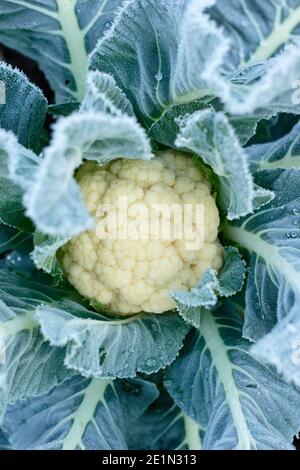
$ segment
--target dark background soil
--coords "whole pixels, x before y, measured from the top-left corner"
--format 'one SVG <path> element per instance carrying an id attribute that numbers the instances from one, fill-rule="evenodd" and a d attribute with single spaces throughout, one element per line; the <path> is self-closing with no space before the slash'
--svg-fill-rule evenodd
<path id="1" fill-rule="evenodd" d="M 13 50 L 1 45 L 0 48 L 0 54 L 5 61 L 14 67 L 16 67 L 23 71 L 29 79 L 41 89 L 48 100 L 49 104 L 54 104 L 54 94 L 49 85 L 44 74 L 38 67 L 35 62 Z"/>

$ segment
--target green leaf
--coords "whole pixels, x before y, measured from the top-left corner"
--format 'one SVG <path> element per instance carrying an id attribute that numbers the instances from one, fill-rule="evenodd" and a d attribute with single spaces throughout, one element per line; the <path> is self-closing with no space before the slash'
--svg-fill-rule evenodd
<path id="1" fill-rule="evenodd" d="M 229 121 L 234 130 L 235 133 L 242 147 L 246 145 L 251 138 L 256 135 L 257 128 L 259 121 L 263 118 L 252 116 L 247 115 L 245 116 L 241 116 L 233 117 L 229 118 Z"/>
<path id="2" fill-rule="evenodd" d="M 20 183 L 25 191 L 24 203 L 28 214 L 41 232 L 48 234 L 54 237 L 70 237 L 93 227 L 93 221 L 83 204 L 83 199 L 74 177 L 75 170 L 82 163 L 83 158 L 96 161 L 102 164 L 117 158 L 148 159 L 152 157 L 151 148 L 145 132 L 133 118 L 125 115 L 115 116 L 98 112 L 83 112 L 59 119 L 54 128 L 53 139 L 51 145 L 45 149 L 44 156 L 37 168 L 33 168 L 31 161 L 20 156 L 14 162 L 14 166 L 11 170 L 16 182 Z M 27 178 L 21 177 L 26 170 Z"/>
<path id="3" fill-rule="evenodd" d="M 34 266 L 29 256 L 30 249 L 25 252 L 13 250 L 2 259 L 1 268 L 6 269 L 24 277 L 29 278 L 31 274 L 32 274 L 34 270 Z"/>
<path id="4" fill-rule="evenodd" d="M 32 152 L 26 149 L 20 145 L 16 145 L 14 140 L 14 151 L 11 147 L 7 153 L 8 166 L 11 179 L 22 188 L 25 193 L 31 188 L 34 180 L 36 171 L 41 161 L 42 160 Z"/>
<path id="5" fill-rule="evenodd" d="M 180 356 L 171 366 L 166 375 L 165 386 L 179 407 L 200 425 L 203 430 L 203 450 L 252 450 L 291 449 L 294 434 L 298 432 L 300 421 L 299 409 L 295 405 L 299 400 L 299 391 L 285 382 L 271 369 L 257 361 L 249 349 L 251 344 L 241 338 L 242 323 L 240 307 L 232 301 L 226 300 L 217 313 L 207 312 L 202 319 L 201 328 L 193 331 L 187 339 L 184 350 Z"/>
<path id="6" fill-rule="evenodd" d="M 167 144 L 172 145 L 176 126 L 172 118 L 196 111 L 188 108 L 192 103 L 198 101 L 200 109 L 209 102 L 209 97 L 219 97 L 233 115 L 252 114 L 260 108 L 260 114 L 272 115 L 280 111 L 299 113 L 300 107 L 292 100 L 294 91 L 291 84 L 298 78 L 300 71 L 300 50 L 293 46 L 287 48 L 279 57 L 271 58 L 264 64 L 247 64 L 243 59 L 243 54 L 239 55 L 240 63 L 236 59 L 236 48 L 232 45 L 237 38 L 234 31 L 236 15 L 228 20 L 227 29 L 232 30 L 227 34 L 203 11 L 212 5 L 213 1 L 183 0 L 137 0 L 124 3 L 116 18 L 112 27 L 99 42 L 90 59 L 89 68 L 113 75 L 118 85 L 130 100 L 138 117 L 150 130 L 152 137 L 165 144 L 167 135 L 163 130 L 165 120 L 171 131 Z M 245 18 L 239 18 L 240 23 L 245 22 L 247 26 L 251 14 Z M 255 48 L 262 40 L 258 37 L 252 44 Z M 238 45 L 243 48 L 243 38 Z M 218 23 L 223 23 L 220 15 Z M 276 14 L 271 20 L 276 20 Z"/>
<path id="7" fill-rule="evenodd" d="M 157 397 L 158 393 L 155 385 L 140 379 L 133 379 L 126 381 L 116 381 L 101 379 L 87 379 L 77 376 L 59 386 L 46 395 L 21 403 L 9 408 L 4 424 L 4 428 L 10 435 L 10 439 L 14 449 L 39 450 L 59 449 L 64 450 L 127 450 L 125 435 L 128 431 L 128 422 L 137 420 Z"/>
<path id="8" fill-rule="evenodd" d="M 90 68 L 113 75 L 118 85 L 125 93 L 133 105 L 136 114 L 146 125 L 152 129 L 152 135 L 159 140 L 166 140 L 161 136 L 161 132 L 166 136 L 163 130 L 165 119 L 172 126 L 171 114 L 183 113 L 182 109 L 172 111 L 173 108 L 187 105 L 193 101 L 199 100 L 209 94 L 205 83 L 202 78 L 203 70 L 207 68 L 211 59 L 211 51 L 214 47 L 218 47 L 220 56 L 226 53 L 228 43 L 217 28 L 213 28 L 208 31 L 202 13 L 205 3 L 201 4 L 187 0 L 180 0 L 175 2 L 171 0 L 139 0 L 131 2 L 126 2 L 117 16 L 113 26 L 98 44 L 90 59 Z M 168 138 L 168 144 L 173 143 Z M 185 113 L 192 110 L 185 109 Z"/>
<path id="9" fill-rule="evenodd" d="M 268 189 L 274 191 L 276 197 L 272 203 L 262 208 L 254 214 L 234 224 L 227 224 L 223 230 L 226 238 L 247 250 L 251 256 L 251 268 L 247 283 L 246 300 L 246 313 L 244 331 L 244 336 L 252 340 L 258 340 L 275 328 L 265 340 L 271 342 L 276 338 L 272 355 L 264 358 L 269 362 L 281 368 L 279 360 L 286 365 L 282 372 L 290 381 L 293 377 L 296 383 L 300 385 L 299 367 L 294 362 L 293 348 L 297 348 L 297 341 L 299 337 L 298 318 L 300 291 L 300 224 L 300 201 L 299 192 L 300 170 L 288 170 L 266 171 L 258 174 L 257 181 Z M 286 327 L 290 332 L 289 346 L 278 337 L 278 330 L 283 334 Z M 286 355 L 286 347 L 290 347 L 290 354 Z"/>
<path id="10" fill-rule="evenodd" d="M 289 169 L 300 169 L 300 125 L 298 122 L 291 132 L 277 141 L 264 144 L 254 145 L 248 148 L 247 152 L 253 172 L 264 170 Z"/>
<path id="11" fill-rule="evenodd" d="M 299 386 L 300 382 L 300 373 L 299 369 L 300 361 L 300 324 L 299 315 L 300 295 L 297 294 L 287 316 L 279 322 L 271 332 L 263 337 L 251 348 L 254 355 L 264 362 L 275 366 L 278 372 L 283 375 L 288 382 L 292 382 Z"/>
<path id="12" fill-rule="evenodd" d="M 25 155 L 31 155 L 30 151 L 23 148 L 19 145 L 14 135 L 10 132 L 0 129 L 0 221 L 5 224 L 18 229 L 28 232 L 32 231 L 32 225 L 29 219 L 25 215 L 25 211 L 22 200 L 23 198 L 23 193 L 19 186 L 13 183 L 10 177 L 9 170 L 10 161 L 14 161 L 17 157 L 18 153 L 23 157 Z"/>
<path id="13" fill-rule="evenodd" d="M 275 195 L 273 191 L 267 190 L 260 186 L 254 183 L 255 195 L 253 202 L 253 205 L 254 211 L 270 203 L 275 197 Z"/>
<path id="14" fill-rule="evenodd" d="M 6 435 L 5 435 L 1 429 L 0 430 L 0 450 L 11 450 L 11 448 Z"/>
<path id="15" fill-rule="evenodd" d="M 241 146 L 243 147 L 247 144 L 250 139 L 256 135 L 257 130 L 260 120 L 270 120 L 274 115 L 274 110 L 263 109 L 259 109 L 252 113 L 248 113 L 240 115 L 228 115 L 228 120 L 230 124 L 233 128 L 236 135 L 237 136 Z M 213 108 L 216 112 L 220 112 L 224 111 L 224 106 L 218 97 L 210 101 L 210 103 Z"/>
<path id="16" fill-rule="evenodd" d="M 171 297 L 175 300 L 179 314 L 189 323 L 196 327 L 200 327 L 202 315 L 208 314 L 207 310 L 210 310 L 217 305 L 218 300 L 218 296 L 225 297 L 229 297 L 241 291 L 245 280 L 246 264 L 242 259 L 238 250 L 233 247 L 225 247 L 224 252 L 224 266 L 218 277 L 213 269 L 208 269 L 200 281 L 198 285 L 189 292 L 179 291 L 175 291 L 171 293 Z"/>
<path id="17" fill-rule="evenodd" d="M 113 77 L 107 74 L 101 73 L 97 71 L 93 72 L 89 72 L 87 76 L 86 91 L 84 99 L 81 106 L 81 111 L 98 111 L 118 115 L 124 113 L 130 116 L 134 116 L 133 107 L 116 83 Z"/>
<path id="18" fill-rule="evenodd" d="M 297 0 L 286 3 L 269 0 L 262 2 L 258 0 L 235 0 L 231 2 L 216 0 L 207 10 L 207 14 L 219 26 L 230 41 L 230 47 L 225 57 L 217 59 L 218 50 L 213 54 L 216 59 L 214 68 L 210 71 L 210 75 L 204 72 L 204 77 L 212 89 L 225 103 L 230 112 L 239 114 L 253 111 L 259 108 L 264 111 L 276 113 L 281 112 L 289 112 L 299 114 L 299 104 L 293 101 L 294 87 L 297 83 L 299 76 L 300 58 L 299 47 L 286 48 L 287 44 L 298 41 L 300 30 L 300 8 Z M 232 83 L 224 79 L 224 75 L 233 80 Z"/>
<path id="19" fill-rule="evenodd" d="M 4 344 L 5 362 L 0 368 L 0 375 L 2 374 L 5 386 L 0 393 L 0 403 L 9 403 L 31 396 L 35 396 L 48 391 L 53 387 L 69 378 L 74 373 L 66 369 L 64 362 L 65 349 L 53 349 L 40 333 L 39 323 L 34 318 L 35 310 L 39 304 L 50 304 L 66 296 L 71 296 L 68 292 L 62 289 L 49 287 L 49 277 L 40 276 L 30 278 L 18 275 L 5 269 L 0 269 L 0 332 L 1 344 Z"/>
<path id="20" fill-rule="evenodd" d="M 220 203 L 222 208 L 227 211 L 229 220 L 233 220 L 252 212 L 254 208 L 254 201 L 256 197 L 256 190 L 253 179 L 248 166 L 247 157 L 238 140 L 232 127 L 231 127 L 227 118 L 223 113 L 216 113 L 210 110 L 196 112 L 190 116 L 188 116 L 181 120 L 180 127 L 180 132 L 175 143 L 177 147 L 184 148 L 194 152 L 199 156 L 209 165 L 219 177 L 220 185 Z M 266 196 L 272 197 L 271 193 L 266 192 Z"/>
<path id="21" fill-rule="evenodd" d="M 208 11 L 209 15 L 219 24 L 223 27 L 227 35 L 232 38 L 230 54 L 230 60 L 226 63 L 229 69 L 233 64 L 235 68 L 251 63 L 261 62 L 270 58 L 289 41 L 299 39 L 300 27 L 300 6 L 298 0 L 293 0 L 287 3 L 279 1 L 267 0 L 263 2 L 259 0 L 235 0 L 231 2 L 225 2 L 221 0 L 217 0 L 214 4 Z"/>
<path id="22" fill-rule="evenodd" d="M 195 112 L 208 109 L 213 109 L 209 102 L 204 99 L 192 101 L 191 103 L 180 105 L 175 106 L 168 110 L 163 114 L 162 118 L 154 122 L 149 129 L 149 133 L 150 137 L 156 140 L 162 144 L 167 146 L 177 148 L 175 143 L 180 129 L 180 120 L 182 116 L 186 116 Z"/>
<path id="23" fill-rule="evenodd" d="M 86 377 L 117 378 L 135 377 L 138 371 L 150 374 L 170 364 L 176 357 L 189 328 L 181 318 L 173 312 L 161 315 L 149 314 L 142 314 L 124 319 L 108 318 L 90 311 L 73 302 L 63 301 L 55 307 L 44 305 L 40 306 L 37 310 L 36 318 L 46 339 L 54 346 L 60 347 L 67 346 L 65 361 L 66 366 L 75 369 Z"/>
<path id="24" fill-rule="evenodd" d="M 88 56 L 110 21 L 114 18 L 114 13 L 121 3 L 121 0 L 33 0 L 0 0 L 0 41 L 7 46 L 14 49 L 38 62 L 40 67 L 45 73 L 53 89 L 56 93 L 56 101 L 61 102 L 72 100 L 80 101 L 83 97 Z"/>
<path id="25" fill-rule="evenodd" d="M 48 114 L 55 116 L 64 116 L 64 117 L 68 116 L 79 109 L 80 105 L 80 102 L 74 101 L 73 102 L 69 102 L 61 104 L 53 105 L 48 106 L 47 111 Z"/>
<path id="26" fill-rule="evenodd" d="M 18 139 L 19 143 L 26 147 L 35 149 L 45 120 L 47 106 L 47 102 L 40 89 L 31 83 L 23 73 L 0 61 L 0 81 L 4 83 L 5 87 L 5 104 L 0 104 L 0 126 L 4 129 L 9 130 L 14 132 Z M 2 2 L 0 3 L 0 11 Z"/>
<path id="27" fill-rule="evenodd" d="M 225 297 L 229 297 L 241 291 L 245 280 L 246 272 L 246 263 L 242 258 L 239 252 L 236 248 L 232 247 L 224 247 L 224 264 L 221 272 L 218 278 L 218 286 L 217 291 L 220 296 Z"/>
<path id="28" fill-rule="evenodd" d="M 128 427 L 127 438 L 129 449 L 138 450 L 168 450 L 172 449 L 187 450 L 199 450 L 202 448 L 201 437 L 201 427 L 177 406 L 164 389 L 158 398 L 142 416 L 138 420 Z"/>
<path id="29" fill-rule="evenodd" d="M 202 314 L 205 314 L 207 309 L 210 309 L 216 305 L 218 300 L 216 292 L 218 288 L 218 280 L 215 272 L 210 268 L 204 275 L 198 285 L 189 292 L 181 291 L 176 291 L 171 293 L 171 297 L 175 300 L 178 311 L 184 319 L 195 327 L 199 327 L 201 324 Z"/>
<path id="30" fill-rule="evenodd" d="M 0 255 L 12 250 L 17 250 L 20 252 L 24 252 L 29 253 L 32 249 L 32 235 L 28 233 L 22 231 L 18 229 L 15 229 L 6 225 L 0 224 Z"/>
<path id="31" fill-rule="evenodd" d="M 34 235 L 34 249 L 31 254 L 31 257 L 35 265 L 38 269 L 42 269 L 45 273 L 49 274 L 54 278 L 56 283 L 59 283 L 63 278 L 63 273 L 59 263 L 57 259 L 56 254 L 59 249 L 60 248 L 67 243 L 68 239 L 64 238 L 54 237 L 50 237 L 41 233 L 36 231 Z"/>
<path id="32" fill-rule="evenodd" d="M 211 72 L 210 76 L 205 73 L 204 76 L 209 83 L 214 92 L 222 101 L 229 112 L 233 114 L 247 115 L 257 111 L 260 114 L 272 116 L 278 113 L 286 113 L 299 114 L 300 108 L 295 89 L 300 71 L 300 49 L 295 45 L 288 45 L 281 53 L 262 64 L 260 63 L 247 66 L 238 71 L 230 77 L 230 81 L 226 80 L 220 75 L 218 76 L 217 69 Z"/>

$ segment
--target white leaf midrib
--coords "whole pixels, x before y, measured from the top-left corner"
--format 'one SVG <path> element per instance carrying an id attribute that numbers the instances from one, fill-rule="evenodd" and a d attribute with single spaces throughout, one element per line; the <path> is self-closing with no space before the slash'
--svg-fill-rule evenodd
<path id="1" fill-rule="evenodd" d="M 0 323 L 0 337 L 13 336 L 17 335 L 20 332 L 25 330 L 30 331 L 36 328 L 39 328 L 39 324 L 34 318 L 34 311 L 29 311 L 23 315 L 19 315 L 12 319 L 2 323 Z"/>
<path id="2" fill-rule="evenodd" d="M 187 445 L 189 450 L 201 450 L 202 448 L 202 442 L 200 436 L 200 432 L 202 429 L 199 425 L 198 423 L 197 423 L 185 413 L 182 413 L 182 417 L 184 422 L 185 433 L 186 437 L 185 442 Z"/>
<path id="3" fill-rule="evenodd" d="M 268 243 L 260 238 L 259 236 L 248 231 L 244 227 L 231 226 L 227 224 L 224 229 L 226 237 L 244 247 L 250 252 L 256 253 L 260 257 L 265 260 L 266 264 L 274 268 L 294 287 L 296 291 L 299 291 L 300 281 L 300 273 L 289 263 L 286 260 L 280 253 L 279 249 L 275 246 Z"/>
<path id="4" fill-rule="evenodd" d="M 300 24 L 300 6 L 291 12 L 291 13 L 281 24 L 277 24 L 270 35 L 261 43 L 251 57 L 247 64 L 248 65 L 268 59 L 274 55 L 279 48 L 283 45 L 290 39 L 292 31 Z"/>
<path id="5" fill-rule="evenodd" d="M 259 167 L 261 170 L 280 169 L 293 169 L 300 168 L 300 155 L 297 155 L 293 156 L 289 155 L 274 161 L 264 160 L 260 163 L 259 162 Z"/>
<path id="6" fill-rule="evenodd" d="M 106 379 L 92 379 L 84 392 L 84 398 L 79 406 L 73 416 L 73 423 L 67 435 L 64 440 L 63 450 L 74 450 L 81 445 L 85 430 L 88 424 L 93 420 L 98 404 L 104 401 L 104 395 L 107 388 L 111 381 Z"/>
<path id="7" fill-rule="evenodd" d="M 85 45 L 84 34 L 80 29 L 78 19 L 75 12 L 76 0 L 56 0 L 57 4 L 57 18 L 61 25 L 62 31 L 70 56 L 70 61 L 69 68 L 74 78 L 76 85 L 76 89 L 75 96 L 78 101 L 82 101 L 85 89 L 85 83 L 88 60 L 88 56 Z"/>
<path id="8" fill-rule="evenodd" d="M 207 312 L 207 315 L 203 315 L 201 326 L 201 333 L 205 339 L 206 345 L 210 352 L 211 353 L 212 363 L 217 372 L 219 380 L 222 383 L 225 395 L 237 436 L 238 443 L 237 447 L 241 450 L 251 450 L 252 448 L 253 438 L 249 429 L 241 404 L 240 395 L 233 376 L 233 366 L 228 357 L 225 345 L 221 337 L 217 323 L 211 314 Z"/>

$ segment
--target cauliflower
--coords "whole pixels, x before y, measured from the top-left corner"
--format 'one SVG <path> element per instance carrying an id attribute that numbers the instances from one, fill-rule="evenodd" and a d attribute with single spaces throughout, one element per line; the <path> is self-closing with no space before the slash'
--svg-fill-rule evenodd
<path id="1" fill-rule="evenodd" d="M 128 234 L 135 232 L 135 236 L 123 237 L 99 237 L 97 229 L 83 233 L 68 242 L 62 249 L 62 267 L 70 283 L 85 297 L 105 306 L 113 313 L 126 316 L 143 311 L 157 313 L 161 313 L 175 308 L 175 303 L 170 297 L 170 290 L 189 290 L 196 285 L 206 270 L 211 267 L 218 272 L 223 264 L 222 247 L 218 240 L 219 214 L 215 201 L 211 193 L 211 185 L 189 156 L 173 151 L 164 151 L 151 161 L 133 160 L 117 160 L 102 167 L 90 162 L 83 164 L 78 173 L 77 177 L 87 209 L 97 220 L 109 222 L 112 212 L 98 214 L 99 208 L 105 204 L 120 210 L 120 198 L 125 196 L 128 202 Z M 161 223 L 168 219 L 172 229 L 171 237 L 143 236 L 149 218 L 140 219 L 141 215 L 136 209 L 137 204 L 146 208 L 158 208 L 157 204 L 175 205 L 180 208 L 189 203 L 194 208 L 198 203 L 204 206 L 204 219 L 201 227 L 203 236 L 202 245 L 194 249 L 187 249 L 187 234 L 180 238 L 175 236 L 175 227 L 178 220 L 172 212 L 160 213 L 157 220 Z M 190 214 L 191 225 L 195 228 L 196 213 L 194 209 Z M 121 217 L 116 228 L 123 228 L 124 221 Z M 154 233 L 152 228 L 149 235 Z"/>

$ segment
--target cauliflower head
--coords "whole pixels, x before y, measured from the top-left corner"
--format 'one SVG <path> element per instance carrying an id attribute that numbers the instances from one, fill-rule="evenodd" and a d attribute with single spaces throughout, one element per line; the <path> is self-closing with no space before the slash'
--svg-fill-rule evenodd
<path id="1" fill-rule="evenodd" d="M 96 229 L 81 234 L 68 242 L 62 249 L 61 256 L 62 267 L 70 283 L 85 297 L 104 306 L 112 313 L 125 316 L 140 312 L 161 313 L 175 308 L 175 303 L 170 297 L 170 290 L 189 290 L 195 286 L 209 267 L 217 271 L 223 266 L 223 250 L 218 240 L 219 214 L 215 201 L 211 193 L 211 185 L 189 156 L 175 151 L 162 151 L 152 161 L 132 160 L 117 160 L 102 167 L 92 162 L 84 163 L 78 171 L 77 177 L 87 209 L 96 219 Z M 195 227 L 196 219 L 196 205 L 201 204 L 204 209 L 204 217 L 202 227 L 202 246 L 187 249 L 187 242 L 191 241 L 190 236 L 184 234 L 180 239 L 172 229 L 170 237 L 153 235 L 153 228 L 147 233 L 151 236 L 145 237 L 144 225 L 151 226 L 148 218 L 151 211 L 142 220 L 140 213 L 136 210 L 137 204 L 153 210 L 160 204 L 177 207 L 188 205 L 193 208 L 190 214 L 191 227 Z M 120 209 L 120 197 L 125 197 L 128 202 L 126 226 L 130 237 L 99 237 L 97 230 L 97 214 L 104 203 L 115 210 Z M 172 228 L 179 222 L 173 214 L 167 211 L 159 214 L 157 220 L 161 223 L 167 220 Z M 100 220 L 109 219 L 110 214 L 101 212 Z M 118 228 L 125 223 L 121 217 Z M 130 236 L 135 231 L 135 237 Z"/>

